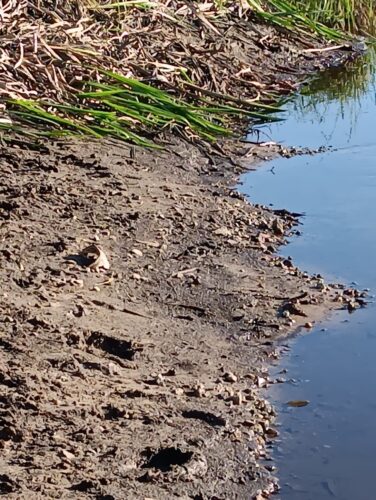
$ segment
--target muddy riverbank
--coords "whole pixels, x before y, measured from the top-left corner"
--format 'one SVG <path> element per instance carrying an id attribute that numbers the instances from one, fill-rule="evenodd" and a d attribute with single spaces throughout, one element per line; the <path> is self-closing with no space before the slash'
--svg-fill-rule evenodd
<path id="1" fill-rule="evenodd" d="M 1 435 L 0 490 L 9 498 L 93 498 L 102 499 L 239 498 L 266 497 L 274 489 L 271 471 L 258 463 L 265 455 L 265 443 L 275 437 L 272 408 L 259 397 L 259 389 L 267 383 L 267 361 L 275 356 L 273 341 L 300 325 L 309 325 L 334 307 L 355 307 L 357 298 L 334 287 L 325 286 L 320 277 L 311 277 L 299 271 L 290 260 L 274 256 L 275 252 L 295 226 L 296 216 L 283 211 L 276 213 L 249 203 L 233 189 L 240 173 L 280 150 L 277 146 L 222 142 L 210 146 L 169 135 L 158 139 L 166 148 L 157 152 L 109 141 L 47 143 L 31 149 L 21 140 L 2 145 L 0 160 L 2 179 L 0 194 L 1 242 L 0 265 L 2 330 L 1 335 Z M 252 55 L 243 38 L 233 37 L 231 47 L 240 47 L 253 62 L 261 83 L 273 77 L 276 88 L 293 89 L 305 73 L 350 56 L 350 51 L 325 53 L 329 60 L 307 50 L 307 43 L 261 25 L 249 25 L 250 40 L 258 40 Z M 89 245 L 95 254 L 98 244 L 108 257 L 97 264 L 79 253 Z"/>

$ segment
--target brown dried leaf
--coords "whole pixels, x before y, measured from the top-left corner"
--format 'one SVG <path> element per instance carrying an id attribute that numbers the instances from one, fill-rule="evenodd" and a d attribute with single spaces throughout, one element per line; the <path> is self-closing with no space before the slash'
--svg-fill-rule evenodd
<path id="1" fill-rule="evenodd" d="M 86 258 L 92 260 L 87 267 L 97 272 L 101 268 L 107 270 L 111 267 L 108 259 L 105 253 L 99 245 L 93 244 L 87 247 L 81 251 L 81 255 L 82 255 Z"/>

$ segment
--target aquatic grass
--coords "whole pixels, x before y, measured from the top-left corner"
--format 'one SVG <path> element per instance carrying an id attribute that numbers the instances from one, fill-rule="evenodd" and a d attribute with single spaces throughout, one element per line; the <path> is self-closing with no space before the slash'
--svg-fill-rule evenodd
<path id="1" fill-rule="evenodd" d="M 375 30 L 376 26 L 376 0 L 290 0 L 297 8 L 308 15 L 313 19 L 330 26 L 333 26 L 345 31 L 356 32 L 371 32 Z"/>
<path id="2" fill-rule="evenodd" d="M 173 96 L 165 91 L 143 82 L 106 70 L 100 70 L 103 82 L 91 81 L 83 83 L 83 90 L 78 90 L 74 96 L 75 104 L 60 103 L 47 99 L 36 101 L 21 99 L 8 99 L 8 113 L 12 123 L 2 125 L 2 129 L 22 131 L 22 126 L 31 127 L 35 135 L 41 127 L 45 128 L 43 135 L 54 137 L 61 135 L 84 135 L 98 138 L 108 136 L 129 141 L 142 146 L 156 147 L 151 138 L 159 130 L 179 128 L 183 133 L 212 141 L 221 136 L 228 136 L 233 133 L 228 126 L 229 116 L 246 116 L 257 123 L 277 120 L 275 113 L 280 109 L 276 106 L 247 103 L 249 109 L 222 104 L 214 104 L 207 101 L 191 103 Z"/>
<path id="3" fill-rule="evenodd" d="M 370 87 L 374 89 L 376 94 L 376 75 L 375 71 L 376 65 L 376 51 L 373 47 L 362 57 L 343 67 L 333 68 L 311 80 L 309 84 L 302 88 L 300 95 L 305 96 L 314 96 L 313 101 L 321 103 L 328 103 L 335 101 L 341 104 L 349 104 L 351 103 L 355 105 L 363 99 L 364 95 L 368 92 Z"/>
<path id="4" fill-rule="evenodd" d="M 266 3 L 267 7 L 264 7 L 264 3 L 260 0 L 247 0 L 248 4 L 259 17 L 270 23 L 289 30 L 299 31 L 306 34 L 307 29 L 311 32 L 328 40 L 337 41 L 343 40 L 348 37 L 346 34 L 333 28 L 329 27 L 321 22 L 307 10 L 295 5 L 291 1 L 283 0 L 268 0 Z"/>

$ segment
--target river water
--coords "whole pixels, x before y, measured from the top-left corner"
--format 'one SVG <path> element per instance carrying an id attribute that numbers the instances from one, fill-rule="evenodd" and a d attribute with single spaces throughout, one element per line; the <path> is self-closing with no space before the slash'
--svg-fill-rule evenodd
<path id="1" fill-rule="evenodd" d="M 261 129 L 261 140 L 281 142 L 290 146 L 312 147 L 332 146 L 335 150 L 321 154 L 273 160 L 258 170 L 244 175 L 242 190 L 249 195 L 252 202 L 303 213 L 301 235 L 293 238 L 281 253 L 291 256 L 299 267 L 310 272 L 319 272 L 329 279 L 370 289 L 371 297 L 376 290 L 376 56 L 372 53 L 342 69 L 326 71 L 286 106 L 285 121 Z M 286 378 L 289 382 L 273 385 L 265 396 L 274 403 L 278 410 L 279 435 L 272 450 L 281 488 L 277 498 L 292 500 L 376 500 L 376 304 L 371 305 L 352 314 L 343 311 L 337 312 L 306 335 L 298 335 L 289 341 L 290 350 L 271 371 L 273 375 Z M 309 400 L 308 406 L 298 408 L 285 405 L 290 400 Z"/>

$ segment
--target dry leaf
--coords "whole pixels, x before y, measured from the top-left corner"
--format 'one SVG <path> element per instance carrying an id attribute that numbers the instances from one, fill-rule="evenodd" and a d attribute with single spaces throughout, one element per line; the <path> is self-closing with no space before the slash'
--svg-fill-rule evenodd
<path id="1" fill-rule="evenodd" d="M 196 266 L 195 268 L 191 268 L 182 270 L 175 273 L 170 277 L 176 277 L 180 279 L 184 277 L 184 276 L 188 276 L 193 275 L 195 271 L 197 271 L 198 268 Z"/>
<path id="2" fill-rule="evenodd" d="M 99 245 L 93 244 L 87 247 L 81 251 L 81 255 L 90 260 L 91 261 L 87 267 L 97 272 L 101 268 L 107 270 L 111 267 L 108 259 L 102 248 Z"/>

